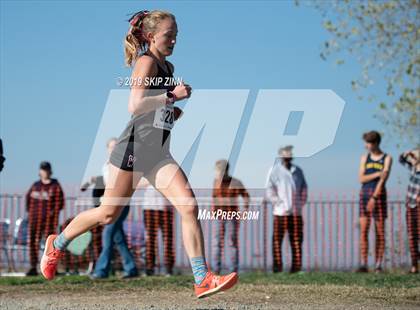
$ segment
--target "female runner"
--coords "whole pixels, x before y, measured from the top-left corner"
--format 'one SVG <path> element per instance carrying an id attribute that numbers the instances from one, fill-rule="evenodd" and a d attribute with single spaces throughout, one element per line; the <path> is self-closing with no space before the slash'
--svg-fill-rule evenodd
<path id="1" fill-rule="evenodd" d="M 50 235 L 47 239 L 43 256 L 40 264 L 42 274 L 49 280 L 54 278 L 59 260 L 68 244 L 79 235 L 97 226 L 110 224 L 117 218 L 135 190 L 140 179 L 144 177 L 174 205 L 181 217 L 184 247 L 190 260 L 195 282 L 194 286 L 197 297 L 203 297 L 231 287 L 237 282 L 238 277 L 236 273 L 231 273 L 225 276 L 214 275 L 207 267 L 205 259 L 203 235 L 200 224 L 197 218 L 198 212 L 197 202 L 186 176 L 169 152 L 170 135 L 174 122 L 182 113 L 179 108 L 174 108 L 174 102 L 189 98 L 192 90 L 189 85 L 182 83 L 178 85 L 166 85 L 173 75 L 174 67 L 170 62 L 166 61 L 166 57 L 172 54 L 176 42 L 177 28 L 175 16 L 168 12 L 156 10 L 150 12 L 145 10 L 135 14 L 129 19 L 130 27 L 125 39 L 125 61 L 128 66 L 134 66 L 130 82 L 132 83 L 128 105 L 128 109 L 132 116 L 125 129 L 119 138 L 110 158 L 109 178 L 101 205 L 97 208 L 87 210 L 78 214 L 60 235 Z"/>

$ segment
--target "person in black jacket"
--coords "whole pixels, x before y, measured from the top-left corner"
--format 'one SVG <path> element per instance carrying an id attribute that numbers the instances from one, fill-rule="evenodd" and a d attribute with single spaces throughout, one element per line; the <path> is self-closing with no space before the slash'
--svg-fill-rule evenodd
<path id="1" fill-rule="evenodd" d="M 30 268 L 26 275 L 29 276 L 33 276 L 38 274 L 37 269 L 39 248 L 42 237 L 46 237 L 50 234 L 57 232 L 59 215 L 64 206 L 64 194 L 60 184 L 57 179 L 51 178 L 52 172 L 51 163 L 44 161 L 40 165 L 39 175 L 40 179 L 33 183 L 26 195 L 26 210 L 28 213 L 28 228 L 29 236 L 30 258 Z"/>

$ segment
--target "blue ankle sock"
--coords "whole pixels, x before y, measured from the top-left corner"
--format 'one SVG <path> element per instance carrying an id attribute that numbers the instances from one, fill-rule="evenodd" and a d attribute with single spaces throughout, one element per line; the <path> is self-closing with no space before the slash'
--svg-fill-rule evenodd
<path id="1" fill-rule="evenodd" d="M 191 258 L 190 260 L 194 278 L 196 285 L 202 284 L 201 283 L 205 277 L 208 271 L 206 263 L 204 257 L 200 256 L 200 257 Z"/>
<path id="2" fill-rule="evenodd" d="M 65 250 L 68 245 L 71 241 L 71 240 L 66 239 L 64 235 L 64 232 L 61 232 L 53 242 L 54 248 L 61 250 Z"/>

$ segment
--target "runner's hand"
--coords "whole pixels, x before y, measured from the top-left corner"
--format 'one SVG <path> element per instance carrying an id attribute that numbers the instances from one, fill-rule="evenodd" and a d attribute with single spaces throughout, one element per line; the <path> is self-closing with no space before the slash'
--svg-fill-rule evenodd
<path id="1" fill-rule="evenodd" d="M 179 100 L 182 100 L 191 96 L 192 90 L 191 86 L 187 84 L 184 84 L 184 82 L 181 82 L 181 84 L 177 85 L 173 91 L 171 92 L 175 94 L 177 102 Z"/>
<path id="2" fill-rule="evenodd" d="M 367 204 L 367 210 L 370 214 L 371 213 L 374 211 L 376 203 L 375 205 L 375 201 L 374 198 L 370 198 Z"/>

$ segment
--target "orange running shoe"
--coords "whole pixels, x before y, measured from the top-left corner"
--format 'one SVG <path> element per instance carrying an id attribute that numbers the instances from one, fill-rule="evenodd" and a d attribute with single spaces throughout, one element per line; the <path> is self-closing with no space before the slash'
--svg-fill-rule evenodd
<path id="1" fill-rule="evenodd" d="M 218 276 L 209 271 L 206 275 L 202 282 L 198 285 L 194 285 L 195 289 L 195 293 L 198 298 L 206 297 L 211 295 L 217 292 L 226 290 L 234 286 L 237 282 L 238 278 L 238 273 L 234 272 L 224 276 Z"/>
<path id="2" fill-rule="evenodd" d="M 41 259 L 40 265 L 40 269 L 42 274 L 46 279 L 51 280 L 55 277 L 56 272 L 59 259 L 63 256 L 64 252 L 59 250 L 60 249 L 55 249 L 53 243 L 57 235 L 49 235 L 46 241 L 45 246 L 44 252 Z"/>

